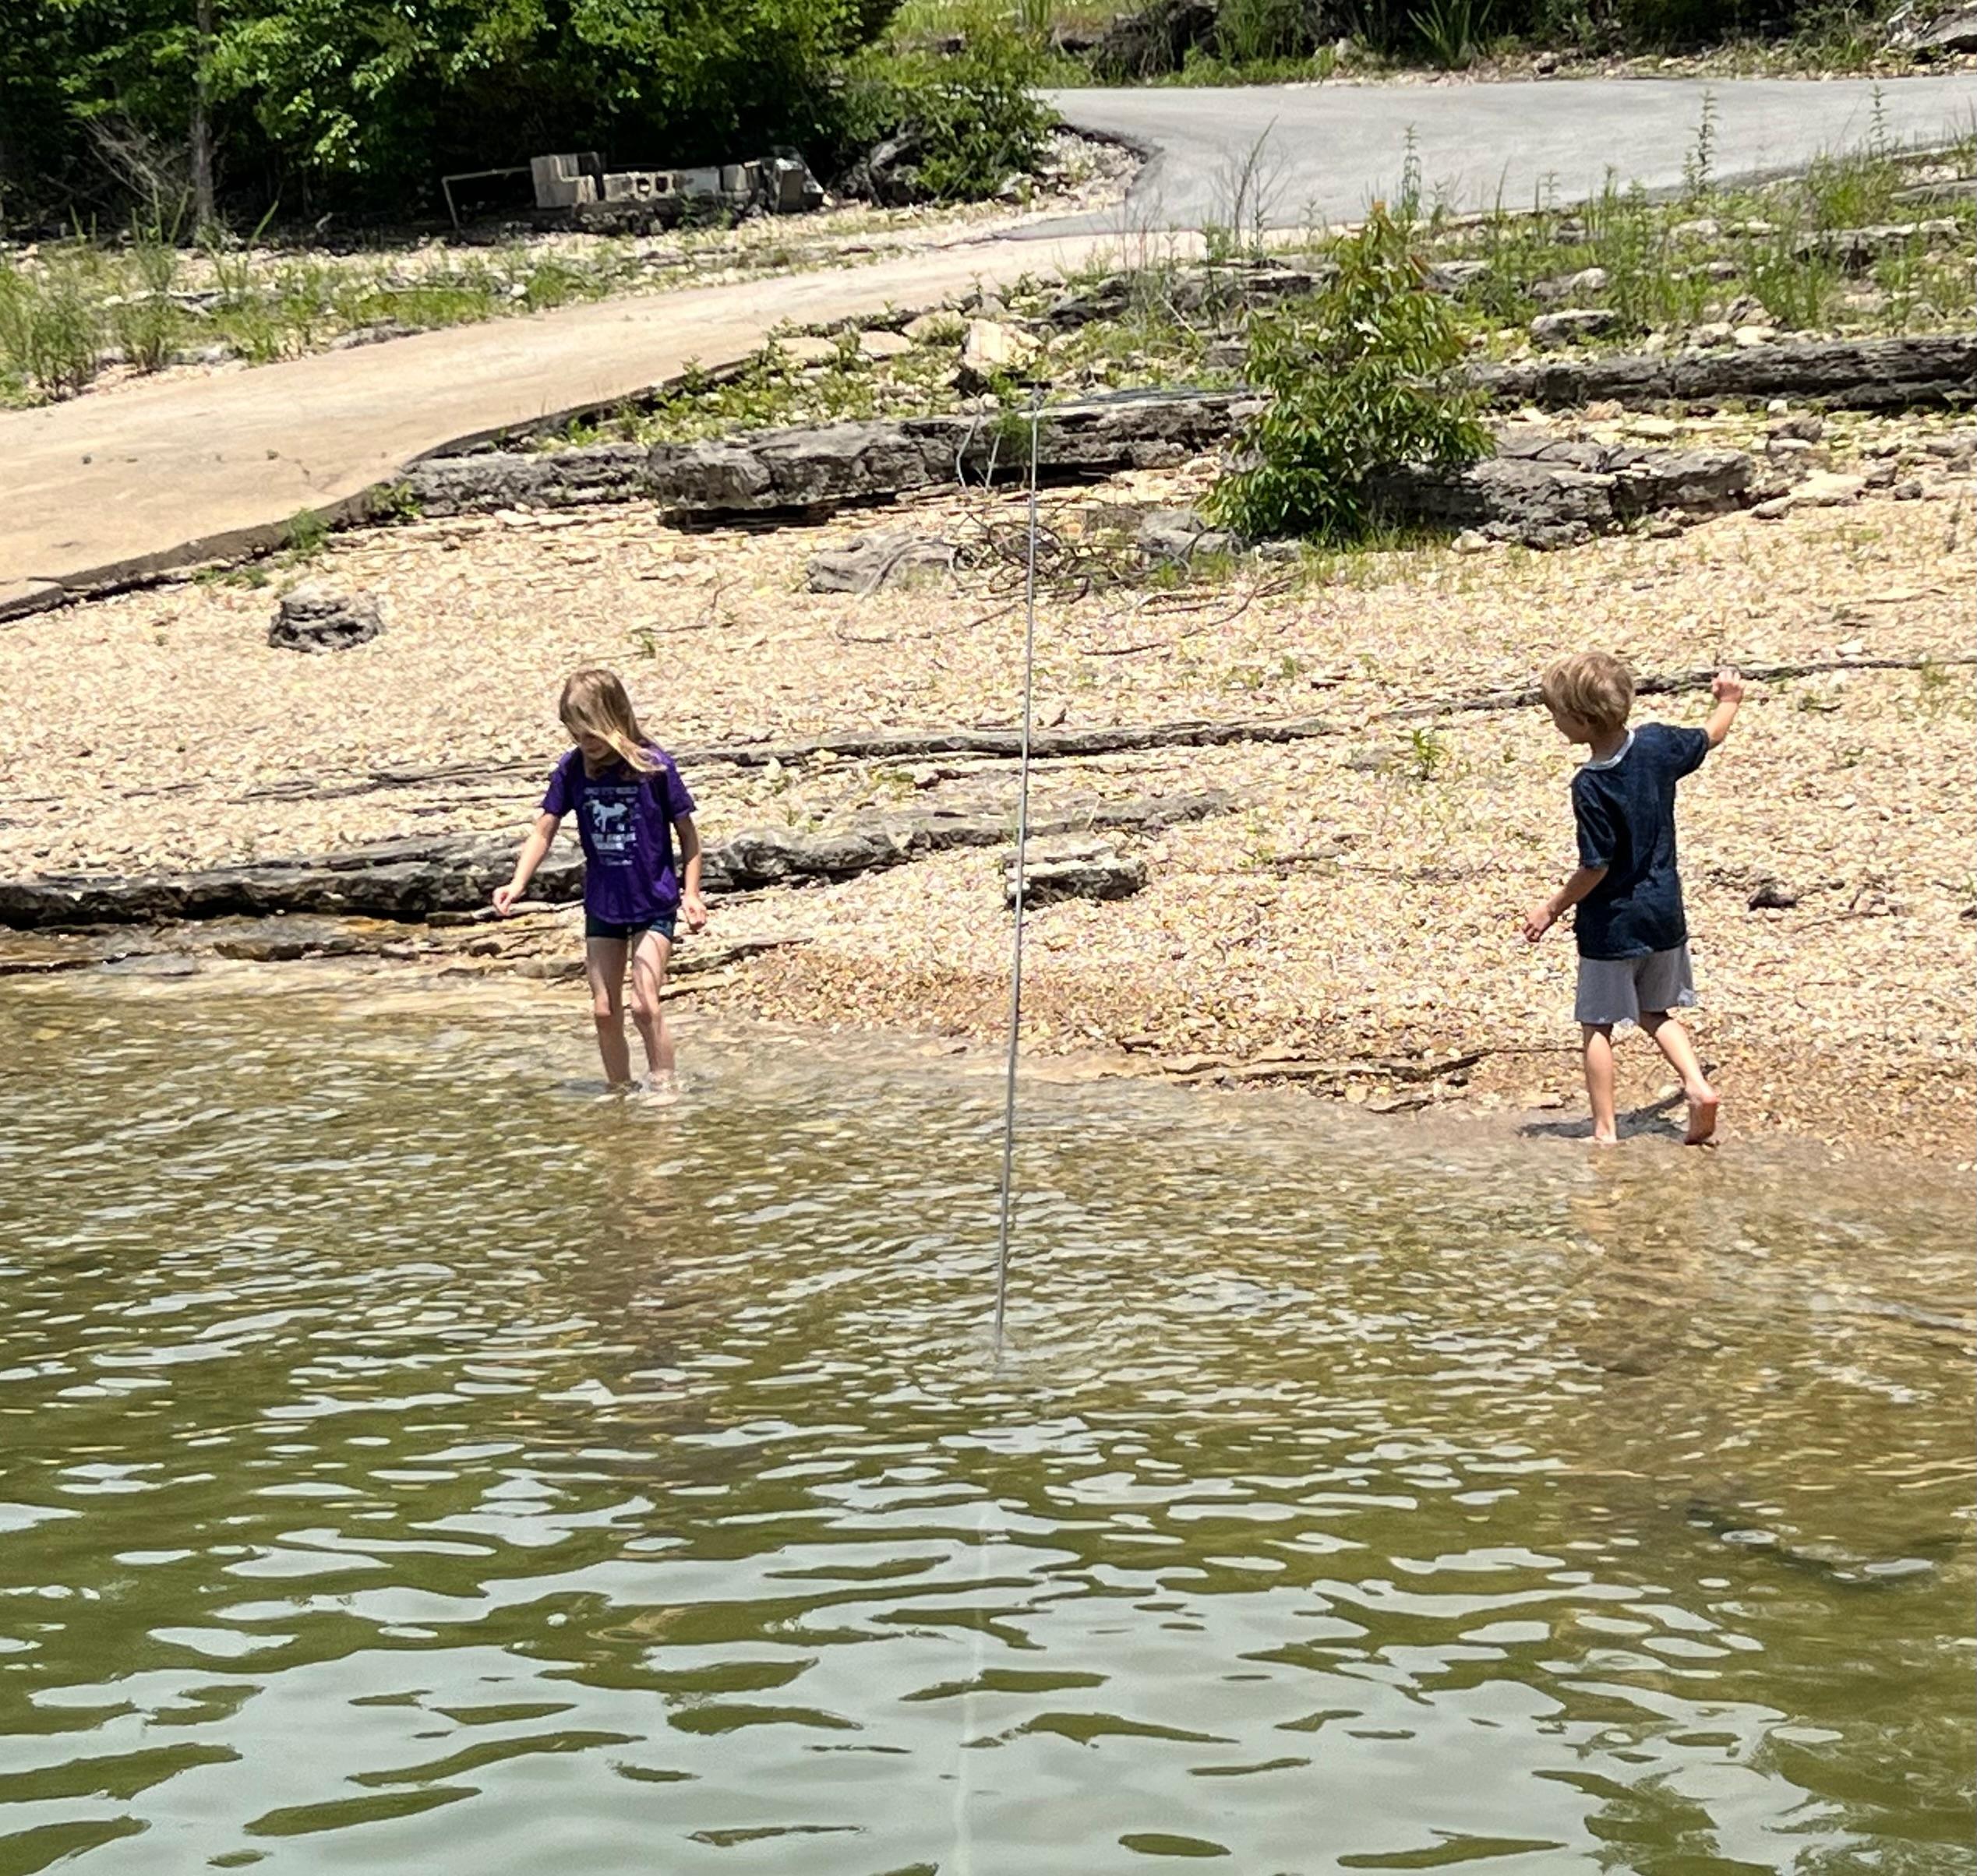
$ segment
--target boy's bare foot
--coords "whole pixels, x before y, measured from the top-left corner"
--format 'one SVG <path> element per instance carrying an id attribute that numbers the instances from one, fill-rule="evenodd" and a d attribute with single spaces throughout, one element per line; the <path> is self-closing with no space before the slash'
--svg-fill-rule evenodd
<path id="1" fill-rule="evenodd" d="M 1710 1144 L 1716 1129 L 1720 1098 L 1707 1083 L 1699 1083 L 1688 1095 L 1689 1125 L 1684 1144 L 1694 1147 Z"/>
<path id="2" fill-rule="evenodd" d="M 1595 1131 L 1590 1137 L 1592 1145 L 1605 1148 L 1618 1146 L 1619 1142 L 1617 1132 L 1603 1132 Z"/>

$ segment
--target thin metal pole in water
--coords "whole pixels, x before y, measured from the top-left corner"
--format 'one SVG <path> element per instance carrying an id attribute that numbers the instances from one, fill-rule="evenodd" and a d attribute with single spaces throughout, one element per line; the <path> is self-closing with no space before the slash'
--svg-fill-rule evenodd
<path id="1" fill-rule="evenodd" d="M 994 1330 L 994 1351 L 999 1359 L 1003 1347 L 1013 1188 L 1013 1162 L 1020 1019 L 1026 852 L 1032 740 L 1038 518 L 1038 438 L 1041 390 L 1032 395 L 1026 595 L 1026 618 L 1019 796 L 1013 887 L 1015 922 L 1012 953 Z"/>

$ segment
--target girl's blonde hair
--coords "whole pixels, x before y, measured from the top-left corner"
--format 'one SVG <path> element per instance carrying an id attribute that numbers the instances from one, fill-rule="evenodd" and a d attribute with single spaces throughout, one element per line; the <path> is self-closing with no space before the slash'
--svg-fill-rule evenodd
<path id="1" fill-rule="evenodd" d="M 648 740 L 639 725 L 623 684 L 616 672 L 601 668 L 585 668 L 574 673 L 563 686 L 559 707 L 560 718 L 573 736 L 589 735 L 606 742 L 627 766 L 641 775 L 655 773 L 660 766 L 651 753 Z"/>
<path id="2" fill-rule="evenodd" d="M 1627 666 L 1620 660 L 1605 652 L 1587 651 L 1559 659 L 1547 670 L 1541 682 L 1541 699 L 1555 711 L 1598 729 L 1615 731 L 1626 725 L 1635 696 L 1634 681 Z"/>

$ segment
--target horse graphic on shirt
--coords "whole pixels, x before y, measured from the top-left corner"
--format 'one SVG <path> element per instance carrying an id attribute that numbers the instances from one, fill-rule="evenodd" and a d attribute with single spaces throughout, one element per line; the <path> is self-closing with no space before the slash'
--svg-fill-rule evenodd
<path id="1" fill-rule="evenodd" d="M 629 855 L 637 843 L 636 828 L 633 816 L 634 791 L 592 792 L 585 797 L 584 810 L 594 853 L 600 859 L 620 859 Z"/>

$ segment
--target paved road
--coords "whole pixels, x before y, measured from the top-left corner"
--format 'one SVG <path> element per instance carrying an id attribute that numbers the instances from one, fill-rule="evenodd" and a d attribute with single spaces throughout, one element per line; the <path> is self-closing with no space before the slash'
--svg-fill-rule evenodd
<path id="1" fill-rule="evenodd" d="M 1657 79 L 1557 81 L 1417 86 L 1291 86 L 1227 90 L 1079 90 L 1049 94 L 1071 124 L 1132 139 L 1158 152 L 1137 182 L 1128 210 L 1132 226 L 1191 229 L 1231 220 L 1238 175 L 1253 150 L 1269 225 L 1357 219 L 1372 198 L 1397 192 L 1412 132 L 1427 192 L 1441 192 L 1458 209 L 1486 208 L 1499 194 L 1509 207 L 1528 207 L 1540 189 L 1569 199 L 1597 192 L 1608 170 L 1652 190 L 1680 185 L 1708 97 L 1714 115 L 1713 170 L 1720 178 L 1749 176 L 1798 166 L 1820 152 L 1859 146 L 1872 131 L 1873 87 L 1869 81 L 1760 79 L 1714 82 Z M 1881 87 L 1885 135 L 1901 143 L 1937 144 L 1970 131 L 1977 119 L 1977 73 L 1888 82 Z"/>
<path id="2" fill-rule="evenodd" d="M 971 284 L 1071 263 L 1139 227 L 1191 228 L 1230 217 L 1233 174 L 1260 139 L 1266 218 L 1278 224 L 1350 217 L 1396 183 L 1412 125 L 1426 181 L 1467 205 L 1495 194 L 1520 203 L 1547 177 L 1566 196 L 1597 187 L 1608 164 L 1651 187 L 1676 183 L 1700 118 L 1703 86 L 1684 81 L 1576 81 L 1537 84 L 1060 93 L 1056 100 L 1072 123 L 1131 137 L 1159 150 L 1124 210 L 859 268 L 563 309 L 196 380 L 161 383 L 0 418 L 0 618 L 50 596 L 263 542 L 301 508 L 332 510 L 445 443 L 636 394 L 696 360 L 710 366 L 745 356 L 777 319 L 831 320 L 895 305 L 929 305 Z M 1869 90 L 1855 82 L 1738 81 L 1715 85 L 1717 173 L 1728 175 L 1785 164 L 1865 134 Z M 1891 83 L 1884 88 L 1889 135 L 1933 140 L 1977 115 L 1977 75 Z"/>

